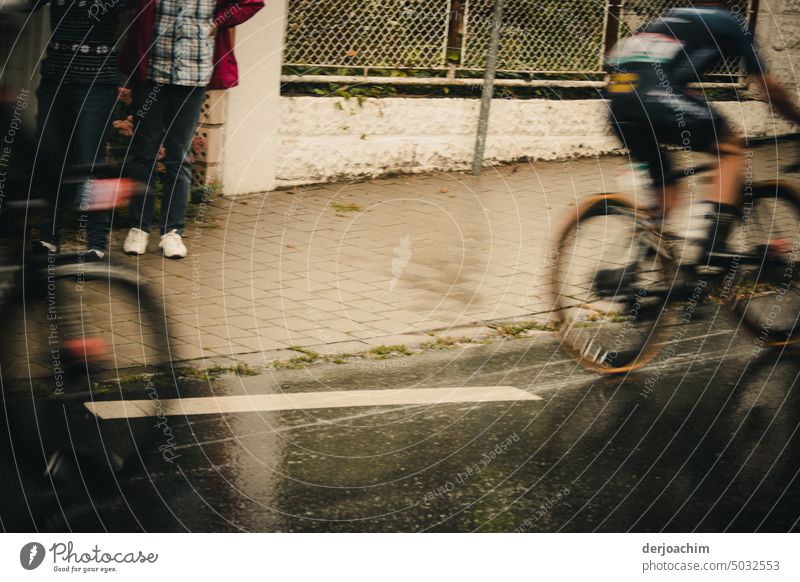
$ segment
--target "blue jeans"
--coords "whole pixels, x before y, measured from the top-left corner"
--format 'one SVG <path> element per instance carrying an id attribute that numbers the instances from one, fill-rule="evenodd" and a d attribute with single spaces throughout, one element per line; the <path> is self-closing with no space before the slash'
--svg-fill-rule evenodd
<path id="1" fill-rule="evenodd" d="M 162 200 L 160 215 L 160 231 L 162 235 L 173 230 L 183 233 L 185 225 L 185 212 L 191 184 L 191 164 L 189 160 L 191 145 L 205 95 L 205 87 L 189 87 L 148 82 L 134 82 L 132 86 L 134 131 L 131 143 L 128 167 L 130 177 L 147 184 L 146 195 L 132 199 L 129 209 L 129 225 L 147 232 L 150 228 L 154 212 L 158 156 L 162 143 L 165 149 Z"/>
<path id="2" fill-rule="evenodd" d="M 75 203 L 78 192 L 76 185 L 65 185 L 61 183 L 63 174 L 72 165 L 91 165 L 106 162 L 106 140 L 113 117 L 116 100 L 116 85 L 61 84 L 59 79 L 43 78 L 37 91 L 38 107 L 36 132 L 40 143 L 39 155 L 50 159 L 38 159 L 34 170 L 35 182 L 50 203 L 49 215 L 40 226 L 40 239 L 55 245 L 59 244 L 65 204 Z M 89 249 L 106 250 L 111 223 L 109 212 L 94 212 L 78 216 L 81 236 L 87 236 Z"/>

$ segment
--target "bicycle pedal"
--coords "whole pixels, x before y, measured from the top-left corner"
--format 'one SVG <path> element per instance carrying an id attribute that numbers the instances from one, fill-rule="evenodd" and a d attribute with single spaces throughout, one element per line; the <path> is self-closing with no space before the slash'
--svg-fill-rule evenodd
<path id="1" fill-rule="evenodd" d="M 592 282 L 592 286 L 598 293 L 606 295 L 611 294 L 618 295 L 630 290 L 631 283 L 635 282 L 638 272 L 633 268 L 634 264 L 627 267 L 604 269 L 598 269 Z"/>
<path id="2" fill-rule="evenodd" d="M 73 479 L 79 474 L 73 458 L 60 449 L 50 455 L 43 476 L 62 481 L 69 481 Z"/>

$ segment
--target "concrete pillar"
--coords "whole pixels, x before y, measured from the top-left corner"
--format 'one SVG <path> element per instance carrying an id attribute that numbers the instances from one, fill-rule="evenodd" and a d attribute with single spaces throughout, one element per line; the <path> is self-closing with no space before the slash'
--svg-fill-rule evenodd
<path id="1" fill-rule="evenodd" d="M 199 190 L 205 193 L 220 193 L 223 184 L 222 173 L 224 168 L 223 151 L 225 140 L 225 122 L 227 111 L 227 91 L 221 90 L 213 90 L 206 93 L 195 136 L 200 138 L 193 143 L 194 161 L 192 169 L 192 183 L 193 193 Z"/>
<path id="2" fill-rule="evenodd" d="M 266 0 L 264 8 L 249 21 L 236 28 L 235 51 L 240 73 L 240 85 L 227 92 L 227 114 L 224 125 L 223 165 L 222 174 L 223 193 L 228 196 L 248 193 L 274 190 L 279 149 L 280 103 L 280 79 L 287 10 L 287 0 Z"/>

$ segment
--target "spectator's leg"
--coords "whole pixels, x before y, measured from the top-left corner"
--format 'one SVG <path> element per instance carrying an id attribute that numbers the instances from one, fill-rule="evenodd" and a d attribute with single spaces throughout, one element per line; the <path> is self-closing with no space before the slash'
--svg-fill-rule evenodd
<path id="1" fill-rule="evenodd" d="M 70 97 L 66 88 L 55 80 L 43 79 L 37 91 L 38 111 L 36 133 L 39 145 L 33 170 L 34 189 L 48 201 L 49 207 L 44 221 L 39 225 L 40 240 L 58 247 L 60 240 L 60 230 L 66 193 L 61 189 L 61 179 L 66 167 L 70 136 L 73 128 L 69 120 L 74 119 L 69 102 Z"/>
<path id="2" fill-rule="evenodd" d="M 114 108 L 116 101 L 116 85 L 94 85 L 86 88 L 83 103 L 78 114 L 72 148 L 72 161 L 77 164 L 95 165 L 104 163 L 106 159 L 106 147 L 108 132 L 113 119 Z M 110 228 L 110 212 L 93 212 L 87 217 L 81 219 L 88 218 L 88 248 L 105 252 L 108 242 L 108 235 Z"/>
<path id="3" fill-rule="evenodd" d="M 172 86 L 167 106 L 169 110 L 167 114 L 168 123 L 165 138 L 166 155 L 165 162 L 166 169 L 162 204 L 160 229 L 162 235 L 173 230 L 183 234 L 185 223 L 185 214 L 191 183 L 191 164 L 189 156 L 205 93 L 205 87 L 182 87 Z"/>
<path id="4" fill-rule="evenodd" d="M 129 226 L 149 231 L 153 215 L 156 192 L 155 185 L 157 173 L 158 156 L 162 141 L 162 132 L 166 121 L 165 114 L 168 86 L 149 82 L 135 82 L 132 87 L 134 131 L 126 164 L 128 176 L 148 185 L 144 196 L 136 197 L 131 200 L 129 208 Z"/>

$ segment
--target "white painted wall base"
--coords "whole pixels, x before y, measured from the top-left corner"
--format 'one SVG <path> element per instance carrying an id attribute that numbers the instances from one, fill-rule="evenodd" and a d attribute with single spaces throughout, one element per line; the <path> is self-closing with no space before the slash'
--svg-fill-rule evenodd
<path id="1" fill-rule="evenodd" d="M 480 101 L 471 99 L 422 99 L 406 98 L 368 99 L 361 105 L 354 99 L 311 97 L 282 97 L 281 101 L 280 146 L 278 156 L 276 187 L 382 175 L 394 172 L 411 173 L 468 169 L 471 164 Z M 620 146 L 607 123 L 606 102 L 601 100 L 495 100 L 492 108 L 486 154 L 486 163 L 508 162 L 526 157 L 542 160 L 604 154 L 618 150 Z M 726 102 L 717 104 L 733 126 L 746 135 L 754 137 L 786 133 L 791 130 L 790 124 L 771 117 L 767 105 L 757 102 Z"/>
<path id="2" fill-rule="evenodd" d="M 236 30 L 236 51 L 241 71 L 241 86 L 229 91 L 222 170 L 225 195 L 241 194 L 300 184 L 385 175 L 396 172 L 410 173 L 443 170 L 467 170 L 471 164 L 480 101 L 471 99 L 420 99 L 410 98 L 368 99 L 361 105 L 354 99 L 311 97 L 280 97 L 280 69 L 287 0 L 270 0 L 259 14 Z M 619 145 L 606 123 L 606 103 L 600 100 L 551 101 L 547 100 L 495 100 L 492 109 L 486 155 L 487 164 L 507 162 L 523 158 L 552 159 L 617 152 Z M 794 64 L 800 56 L 800 42 L 795 32 L 800 29 L 800 0 L 761 0 L 757 34 L 764 53 L 778 77 L 796 88 Z M 736 128 L 750 137 L 788 133 L 794 128 L 773 116 L 766 105 L 756 102 L 718 104 Z"/>

